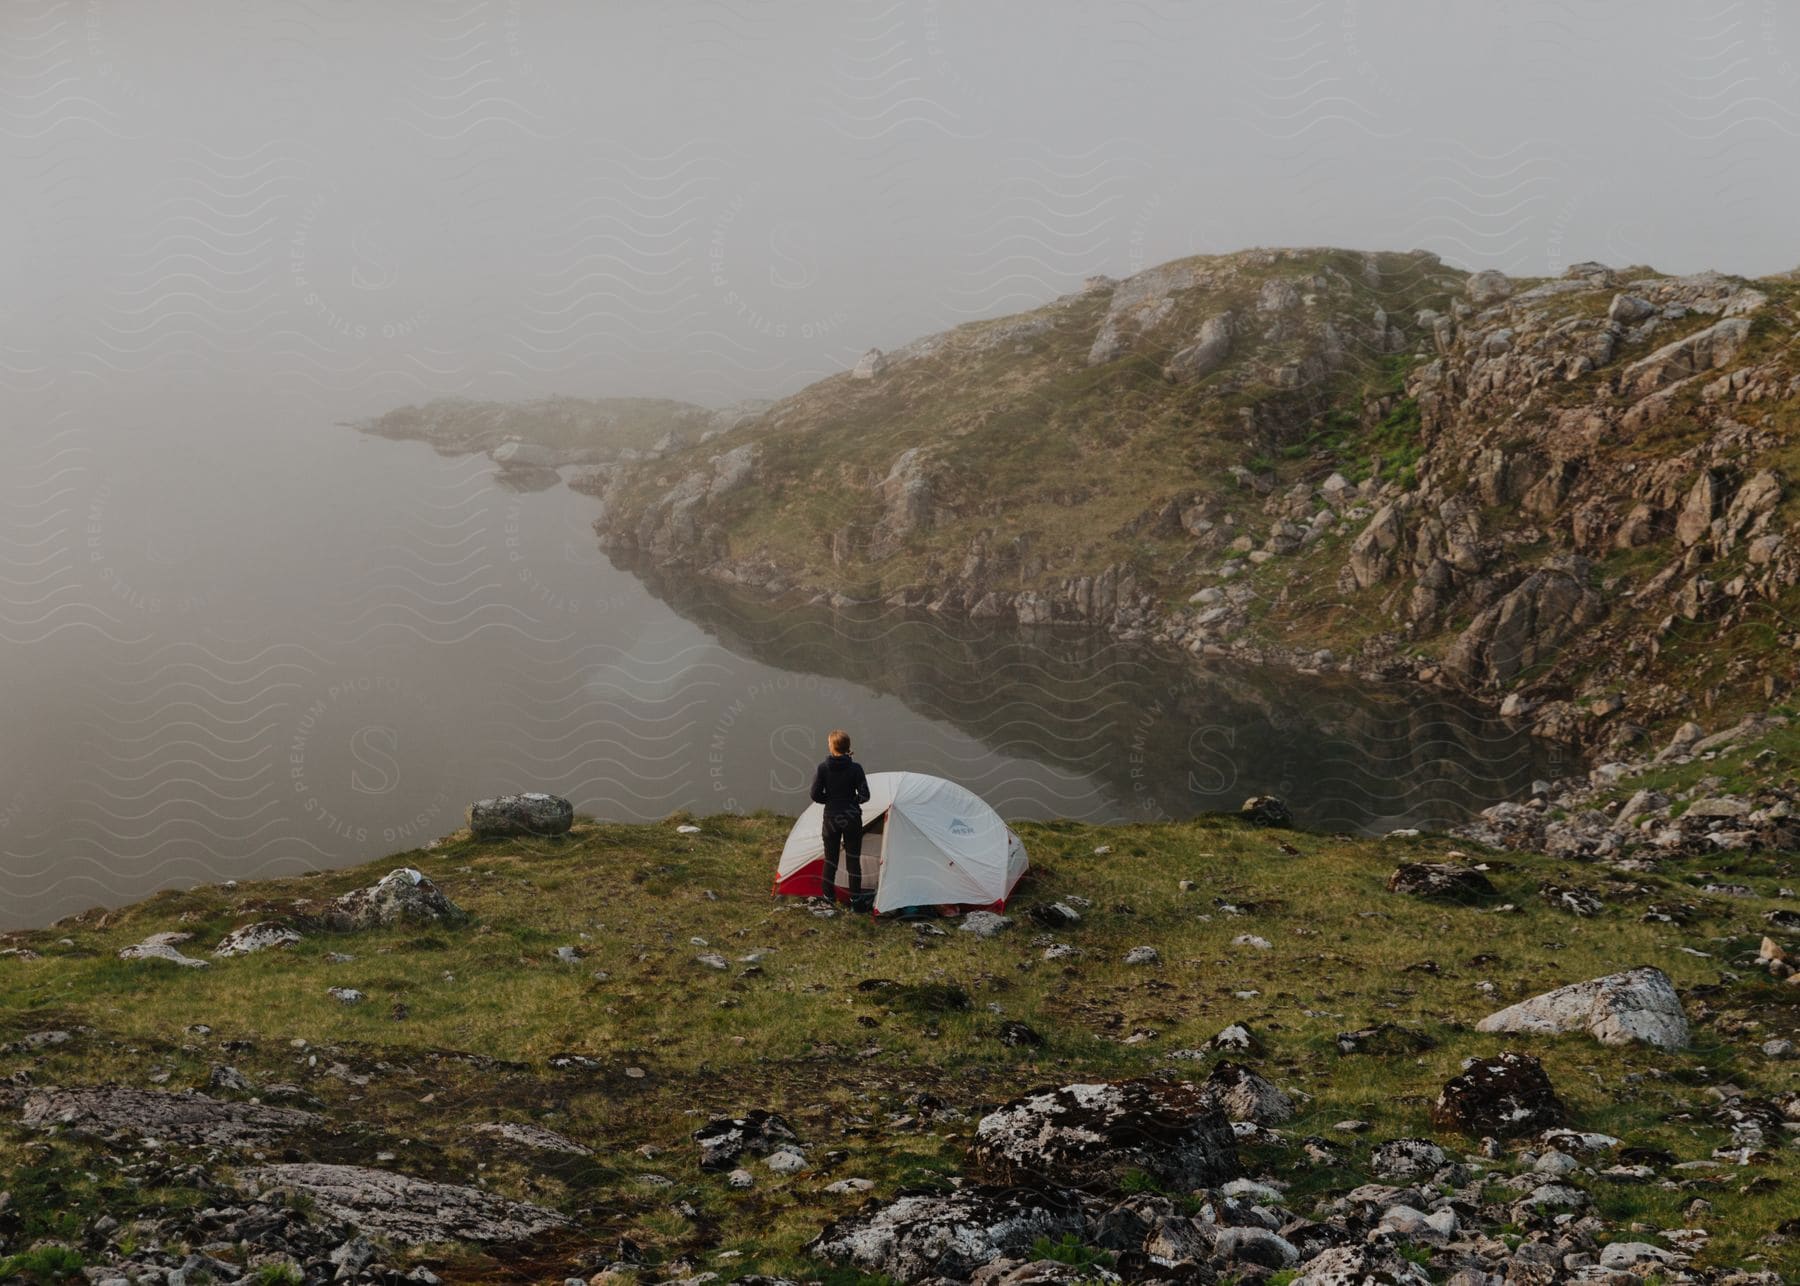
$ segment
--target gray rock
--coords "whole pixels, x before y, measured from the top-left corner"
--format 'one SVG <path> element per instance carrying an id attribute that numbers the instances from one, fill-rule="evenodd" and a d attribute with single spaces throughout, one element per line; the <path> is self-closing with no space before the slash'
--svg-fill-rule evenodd
<path id="1" fill-rule="evenodd" d="M 567 799 L 541 792 L 525 792 L 475 801 L 467 811 L 467 825 L 476 839 L 565 835 L 572 828 L 573 806 Z"/>
<path id="2" fill-rule="evenodd" d="M 512 1122 L 481 1123 L 468 1128 L 473 1135 L 495 1138 L 531 1151 L 583 1156 L 592 1155 L 591 1149 L 576 1141 L 556 1132 L 532 1124 Z"/>
<path id="3" fill-rule="evenodd" d="M 1490 269 L 1472 273 L 1465 283 L 1465 295 L 1476 308 L 1484 308 L 1507 299 L 1513 292 L 1513 283 L 1505 273 Z"/>
<path id="4" fill-rule="evenodd" d="M 193 1092 L 164 1092 L 121 1087 L 72 1087 L 35 1090 L 26 1096 L 20 1121 L 28 1127 L 42 1128 L 65 1124 L 98 1134 L 123 1132 L 175 1143 L 229 1147 L 268 1146 L 295 1131 L 320 1125 L 320 1117 L 297 1109 L 220 1100 Z"/>
<path id="5" fill-rule="evenodd" d="M 991 938 L 1012 924 L 1011 918 L 988 911 L 972 911 L 963 916 L 959 926 L 960 931 L 972 933 L 983 939 Z"/>
<path id="6" fill-rule="evenodd" d="M 1601 1267 L 1609 1269 L 1627 1269 L 1643 1264 L 1662 1266 L 1681 1262 L 1684 1257 L 1652 1244 L 1640 1242 L 1612 1242 L 1602 1249 L 1599 1262 Z"/>
<path id="7" fill-rule="evenodd" d="M 1145 966 L 1160 963 L 1160 956 L 1156 948 L 1146 945 L 1131 948 L 1123 958 L 1123 963 L 1132 966 Z"/>
<path id="8" fill-rule="evenodd" d="M 265 950 L 287 947 L 302 940 L 302 935 L 291 927 L 276 921 L 262 921 L 241 926 L 230 931 L 223 937 L 213 951 L 214 957 L 229 958 L 251 954 Z"/>
<path id="9" fill-rule="evenodd" d="M 1481 1020 L 1475 1029 L 1482 1032 L 1559 1033 L 1586 1030 L 1603 1044 L 1619 1045 L 1638 1040 L 1668 1050 L 1685 1048 L 1690 1034 L 1679 998 L 1666 974 L 1653 967 L 1642 967 L 1561 988 L 1504 1009 Z"/>
<path id="10" fill-rule="evenodd" d="M 1730 316 L 1702 330 L 1666 345 L 1626 367 L 1622 376 L 1622 390 L 1630 394 L 1646 395 L 1678 380 L 1728 364 L 1748 340 L 1751 326 L 1749 318 Z"/>
<path id="11" fill-rule="evenodd" d="M 1233 1121 L 1248 1121 L 1267 1126 L 1277 1124 L 1294 1116 L 1293 1100 L 1277 1086 L 1251 1069 L 1229 1061 L 1222 1061 L 1214 1067 L 1202 1088 L 1203 1094 Z"/>
<path id="12" fill-rule="evenodd" d="M 1204 1089 L 1184 1082 L 1130 1080 L 1106 1083 L 1079 1083 L 1032 1093 L 1009 1103 L 980 1119 L 973 1147 L 974 1159 L 988 1176 L 1003 1183 L 1046 1179 L 1063 1185 L 1117 1183 L 1127 1172 L 1140 1169 L 1182 1189 L 1212 1185 L 1236 1177 L 1237 1161 L 1232 1127 Z"/>
<path id="13" fill-rule="evenodd" d="M 192 934 L 177 932 L 163 932 L 151 935 L 139 943 L 122 948 L 117 952 L 118 958 L 125 960 L 162 960 L 185 968 L 202 969 L 209 967 L 207 961 L 188 957 L 178 949 L 178 944 L 191 940 Z"/>
<path id="14" fill-rule="evenodd" d="M 570 1226 L 567 1218 L 551 1210 L 507 1199 L 475 1188 L 428 1181 L 390 1171 L 346 1165 L 298 1163 L 249 1168 L 238 1173 L 239 1184 L 260 1196 L 278 1190 L 306 1196 L 329 1218 L 341 1220 L 368 1235 L 385 1237 L 402 1244 L 459 1241 L 498 1243 L 523 1241 Z"/>
<path id="15" fill-rule="evenodd" d="M 1229 1226 L 1218 1229 L 1214 1243 L 1215 1254 L 1229 1263 L 1248 1263 L 1275 1270 L 1291 1267 L 1299 1262 L 1300 1256 L 1295 1246 L 1274 1231 L 1254 1226 Z"/>
<path id="16" fill-rule="evenodd" d="M 1163 369 L 1164 378 L 1177 383 L 1188 383 L 1201 379 L 1219 369 L 1230 356 L 1232 341 L 1231 337 L 1232 315 L 1228 312 L 1206 319 L 1194 342 L 1175 353 Z"/>
<path id="17" fill-rule="evenodd" d="M 1040 1239 L 1056 1240 L 1083 1232 L 1084 1222 L 1078 1201 L 1063 1193 L 1017 1188 L 970 1186 L 946 1195 L 911 1195 L 868 1207 L 855 1216 L 831 1222 L 807 1248 L 815 1256 L 901 1281 L 962 1280 L 996 1260 L 1024 1255 Z"/>
<path id="18" fill-rule="evenodd" d="M 346 893 L 336 900 L 327 919 L 333 927 L 345 932 L 403 925 L 457 924 L 467 919 L 466 914 L 446 897 L 429 878 L 415 868 L 397 868 L 374 885 Z"/>
<path id="19" fill-rule="evenodd" d="M 1372 1153 L 1370 1164 L 1371 1172 L 1379 1178 L 1390 1179 L 1428 1178 L 1449 1163 L 1449 1156 L 1443 1149 L 1428 1140 L 1417 1138 L 1402 1138 L 1382 1144 Z"/>

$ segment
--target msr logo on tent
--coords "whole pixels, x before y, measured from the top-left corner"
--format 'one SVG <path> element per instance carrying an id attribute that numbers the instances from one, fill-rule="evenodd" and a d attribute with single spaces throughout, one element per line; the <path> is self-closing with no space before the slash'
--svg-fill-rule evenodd
<path id="1" fill-rule="evenodd" d="M 958 817 L 952 819 L 949 829 L 951 834 L 964 835 L 972 835 L 976 833 L 974 828 L 964 820 Z"/>

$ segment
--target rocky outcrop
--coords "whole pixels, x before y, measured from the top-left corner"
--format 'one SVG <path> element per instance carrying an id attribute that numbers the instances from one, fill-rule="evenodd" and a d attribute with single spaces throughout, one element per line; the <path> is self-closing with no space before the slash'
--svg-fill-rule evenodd
<path id="1" fill-rule="evenodd" d="M 1640 967 L 1604 977 L 1566 986 L 1514 1005 L 1486 1017 L 1476 1024 L 1477 1031 L 1550 1034 L 1585 1030 L 1603 1044 L 1620 1045 L 1638 1041 L 1667 1050 L 1685 1049 L 1689 1038 L 1688 1024 L 1679 997 L 1667 975 L 1655 967 Z"/>
<path id="2" fill-rule="evenodd" d="M 1378 584 L 1393 575 L 1404 531 L 1399 510 L 1391 503 L 1379 508 L 1351 545 L 1348 564 L 1355 586 L 1365 589 Z"/>
<path id="3" fill-rule="evenodd" d="M 1294 1116 L 1293 1100 L 1277 1086 L 1250 1068 L 1228 1061 L 1222 1061 L 1215 1066 L 1202 1087 L 1203 1096 L 1219 1108 L 1229 1120 L 1267 1126 L 1281 1123 Z"/>
<path id="4" fill-rule="evenodd" d="M 179 949 L 181 944 L 192 940 L 193 935 L 185 932 L 169 931 L 150 935 L 140 942 L 118 949 L 117 957 L 124 960 L 153 960 L 162 961 L 186 968 L 203 969 L 208 967 L 207 961 L 190 957 Z"/>
<path id="5" fill-rule="evenodd" d="M 367 1235 L 384 1237 L 403 1244 L 423 1244 L 457 1240 L 484 1243 L 520 1242 L 570 1226 L 566 1217 L 545 1208 L 511 1200 L 476 1188 L 423 1180 L 392 1171 L 349 1165 L 296 1163 L 253 1167 L 238 1173 L 241 1186 L 259 1195 L 278 1191 L 303 1196 L 328 1217 L 353 1225 Z"/>
<path id="6" fill-rule="evenodd" d="M 95 1087 L 47 1088 L 30 1092 L 25 1098 L 21 1119 L 25 1126 L 42 1129 L 61 1125 L 100 1134 L 124 1133 L 155 1138 L 177 1144 L 238 1148 L 270 1146 L 290 1134 L 320 1125 L 319 1118 L 306 1111 L 263 1104 L 226 1101 L 191 1092 L 167 1092 L 105 1086 Z"/>
<path id="7" fill-rule="evenodd" d="M 1188 383 L 1200 380 L 1223 366 L 1231 353 L 1232 314 L 1226 313 L 1207 318 L 1192 342 L 1176 352 L 1163 369 L 1164 377 L 1174 383 Z"/>
<path id="8" fill-rule="evenodd" d="M 408 925 L 458 924 L 468 918 L 424 873 L 413 868 L 397 868 L 374 885 L 346 893 L 337 899 L 325 916 L 330 927 L 339 931 L 354 931 Z"/>
<path id="9" fill-rule="evenodd" d="M 592 1149 L 562 1134 L 531 1124 L 515 1122 L 480 1123 L 469 1128 L 469 1133 L 478 1137 L 490 1138 L 528 1152 L 581 1156 L 592 1156 Z"/>
<path id="10" fill-rule="evenodd" d="M 1622 375 L 1622 389 L 1628 393 L 1643 396 L 1669 384 L 1728 364 L 1750 336 L 1750 321 L 1742 316 L 1725 319 L 1693 334 L 1665 345 L 1644 358 L 1627 366 Z"/>
<path id="11" fill-rule="evenodd" d="M 932 503 L 933 494 L 928 459 L 920 447 L 908 448 L 895 458 L 879 487 L 882 509 L 870 542 L 868 556 L 875 562 L 890 556 L 915 534 L 929 530 L 933 518 Z"/>
<path id="12" fill-rule="evenodd" d="M 467 823 L 472 835 L 479 839 L 518 837 L 543 837 L 567 834 L 573 824 L 574 811 L 569 799 L 541 792 L 526 792 L 475 801 L 467 809 Z"/>
<path id="13" fill-rule="evenodd" d="M 806 1249 L 817 1257 L 904 1282 L 938 1279 L 967 1280 L 975 1271 L 1001 1258 L 1021 1256 L 1040 1240 L 1057 1241 L 1083 1231 L 1084 1222 L 1078 1202 L 1066 1195 L 1032 1188 L 972 1186 L 946 1195 L 908 1194 L 886 1203 L 873 1203 L 857 1215 L 830 1223 Z"/>
<path id="14" fill-rule="evenodd" d="M 1011 1102 L 980 1119 L 972 1152 L 981 1169 L 998 1182 L 1054 1181 L 1063 1184 L 1116 1184 L 1131 1170 L 1142 1170 L 1182 1189 L 1222 1182 L 1236 1175 L 1235 1139 L 1225 1118 L 1204 1090 L 1186 1082 L 1133 1081 L 1085 1083 L 1038 1091 Z"/>
<path id="15" fill-rule="evenodd" d="M 829 379 L 775 405 L 750 430 L 771 449 L 751 469 L 764 505 L 733 504 L 716 489 L 716 466 L 695 449 L 617 469 L 605 486 L 607 546 L 731 584 L 1037 625 L 1082 624 L 1200 654 L 1433 682 L 1498 699 L 1518 694 L 1535 733 L 1584 742 L 1670 713 L 1665 635 L 1682 624 L 1712 630 L 1753 682 L 1782 683 L 1777 648 L 1750 648 L 1736 623 L 1786 618 L 1800 563 L 1782 516 L 1784 407 L 1800 396 L 1800 366 L 1784 348 L 1751 342 L 1757 326 L 1788 326 L 1764 289 L 1722 274 L 1640 275 L 1585 263 L 1548 282 L 1450 270 L 1431 256 L 1263 249 L 1160 265 L 1118 283 L 1104 279 L 1022 316 L 973 323 L 894 351 L 874 397 L 865 382 Z M 1328 628 L 1325 645 L 1295 650 L 1290 638 Z M 1392 379 L 1371 380 L 1370 358 L 1395 358 Z M 1571 674 L 1611 695 L 1563 692 Z M 1082 364 L 1120 367 L 1062 384 Z M 1143 382 L 1153 359 L 1169 378 Z"/>
<path id="16" fill-rule="evenodd" d="M 1416 897 L 1466 903 L 1475 903 L 1495 896 L 1496 890 L 1481 871 L 1467 865 L 1455 863 L 1407 863 L 1401 865 L 1389 878 L 1387 885 L 1388 891 Z"/>
<path id="17" fill-rule="evenodd" d="M 1551 664 L 1565 639 L 1601 618 L 1605 610 L 1601 597 L 1570 573 L 1543 569 L 1533 573 L 1476 616 L 1454 642 L 1444 659 L 1444 669 L 1472 687 L 1498 687 L 1507 685 L 1522 674 Z"/>
<path id="18" fill-rule="evenodd" d="M 1466 1059 L 1460 1073 L 1445 1084 L 1431 1110 L 1432 1125 L 1478 1138 L 1534 1135 L 1563 1124 L 1567 1114 L 1539 1060 L 1530 1054 L 1507 1052 L 1495 1056 Z"/>
<path id="19" fill-rule="evenodd" d="M 261 921 L 236 927 L 225 935 L 213 950 L 214 957 L 227 958 L 252 954 L 267 950 L 287 947 L 301 941 L 303 936 L 289 925 L 276 921 Z"/>

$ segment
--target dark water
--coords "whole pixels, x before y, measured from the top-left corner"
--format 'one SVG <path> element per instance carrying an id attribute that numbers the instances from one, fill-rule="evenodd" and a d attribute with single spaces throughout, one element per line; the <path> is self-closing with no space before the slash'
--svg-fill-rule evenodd
<path id="1" fill-rule="evenodd" d="M 550 789 L 600 817 L 651 821 L 678 810 L 797 809 L 825 729 L 846 725 L 870 769 L 911 768 L 960 779 L 1010 817 L 1112 820 L 1182 816 L 1274 791 L 1310 826 L 1372 830 L 1450 822 L 1542 775 L 1552 751 L 1439 694 L 1176 662 L 1085 634 L 1019 635 L 926 617 L 782 607 L 616 569 L 595 548 L 592 500 L 563 489 L 518 496 L 497 485 L 485 459 L 443 460 L 421 445 L 374 440 L 312 421 L 188 426 L 178 450 L 121 419 L 47 433 L 0 483 L 0 673 L 8 703 L 0 751 L 0 926 L 22 926 L 175 885 L 351 863 L 455 830 L 470 798 L 520 788 Z"/>

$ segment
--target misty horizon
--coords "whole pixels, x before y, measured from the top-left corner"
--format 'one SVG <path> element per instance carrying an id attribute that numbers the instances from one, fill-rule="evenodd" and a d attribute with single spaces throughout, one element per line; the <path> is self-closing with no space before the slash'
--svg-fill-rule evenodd
<path id="1" fill-rule="evenodd" d="M 1343 5 L 1264 9 L 1158 3 L 1125 10 L 1052 7 L 617 5 L 602 11 L 518 3 L 365 11 L 344 6 L 266 3 L 181 23 L 116 6 L 11 8 L 0 26 L 10 96 L 0 105 L 15 256 L 0 324 L 8 390 L 29 408 L 52 379 L 62 406 L 158 389 L 174 374 L 223 411 L 254 395 L 350 418 L 433 397 L 664 396 L 710 405 L 782 395 L 851 365 L 863 351 L 1045 303 L 1092 273 L 1119 276 L 1191 254 L 1288 245 L 1430 250 L 1454 266 L 1545 277 L 1578 260 L 1763 276 L 1800 261 L 1784 218 L 1795 181 L 1765 157 L 1800 130 L 1792 99 L 1800 15 L 1658 6 Z"/>

